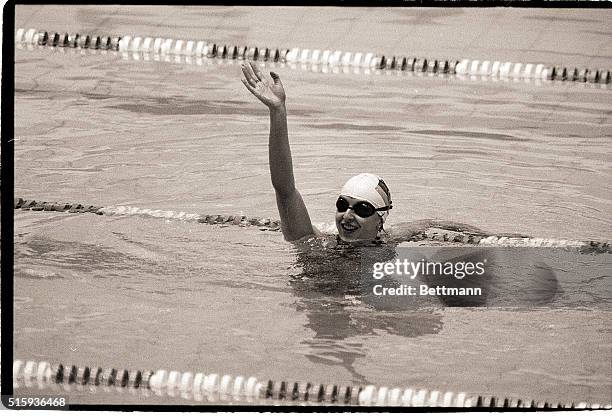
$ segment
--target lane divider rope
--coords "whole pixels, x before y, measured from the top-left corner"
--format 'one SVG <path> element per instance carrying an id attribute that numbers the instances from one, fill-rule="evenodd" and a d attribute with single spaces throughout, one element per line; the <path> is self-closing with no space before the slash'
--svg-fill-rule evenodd
<path id="1" fill-rule="evenodd" d="M 285 68 L 323 74 L 341 74 L 388 76 L 411 78 L 412 77 L 451 77 L 460 81 L 477 81 L 506 82 L 532 84 L 539 87 L 543 85 L 561 83 L 565 81 L 531 78 L 516 78 L 500 77 L 499 74 L 483 75 L 441 74 L 405 71 L 391 71 L 358 67 L 321 65 L 317 64 L 267 61 L 260 63 L 267 68 Z M 55 53 L 78 55 L 104 55 L 109 54 L 128 61 L 161 62 L 179 65 L 210 66 L 230 66 L 238 64 L 242 60 L 224 59 L 211 59 L 204 57 L 200 57 L 177 55 L 164 55 L 134 52 L 120 52 L 112 50 L 68 48 L 54 47 L 48 49 Z M 571 83 L 577 87 L 585 88 L 612 89 L 612 84 L 596 83 Z M 31 50 L 47 47 L 28 44 L 18 44 L 16 48 Z"/>
<path id="2" fill-rule="evenodd" d="M 179 220 L 187 222 L 195 222 L 214 225 L 258 226 L 260 229 L 274 231 L 280 230 L 280 221 L 267 218 L 255 217 L 248 217 L 244 215 L 221 215 L 189 214 L 182 211 L 178 212 L 161 210 L 145 209 L 128 206 L 116 206 L 103 207 L 73 203 L 44 202 L 19 198 L 14 198 L 14 209 L 37 211 L 48 211 L 78 213 L 93 213 L 98 215 L 117 216 L 136 216 Z"/>
<path id="3" fill-rule="evenodd" d="M 241 401 L 254 402 L 272 401 L 276 404 L 310 404 L 363 406 L 447 407 L 507 408 L 612 409 L 612 404 L 601 405 L 583 402 L 559 403 L 488 396 L 423 389 L 378 387 L 373 385 L 361 386 L 311 383 L 312 382 L 261 381 L 254 377 L 172 371 L 160 370 L 130 371 L 126 369 L 104 368 L 98 366 L 82 367 L 44 362 L 13 360 L 13 388 L 25 387 L 42 389 L 63 386 L 67 392 L 74 386 L 81 390 L 88 386 L 91 392 L 96 392 L 98 387 L 106 391 L 126 389 L 150 391 L 159 396 L 181 397 L 188 400 L 215 402 Z"/>
<path id="4" fill-rule="evenodd" d="M 182 57 L 235 59 L 247 59 L 255 61 L 309 64 L 333 67 L 348 67 L 436 74 L 449 74 L 520 79 L 533 79 L 584 82 L 610 84 L 612 73 L 609 69 L 591 69 L 568 66 L 556 66 L 541 64 L 504 62 L 500 61 L 464 59 L 436 59 L 408 56 L 390 56 L 382 54 L 311 49 L 254 47 L 219 44 L 202 40 L 187 40 L 157 37 L 135 36 L 102 36 L 83 34 L 50 32 L 19 28 L 15 35 L 15 42 L 19 44 L 88 49 L 99 49 L 166 56 L 171 55 Z"/>
<path id="5" fill-rule="evenodd" d="M 115 216 L 134 216 L 191 222 L 222 226 L 228 226 L 232 225 L 241 227 L 256 226 L 263 231 L 280 231 L 280 221 L 268 218 L 250 217 L 243 215 L 216 215 L 200 214 L 142 208 L 127 206 L 113 206 L 103 207 L 73 203 L 44 202 L 20 198 L 14 198 L 14 209 L 37 211 L 79 213 L 93 213 L 98 215 Z M 612 253 L 612 248 L 608 242 L 586 241 L 563 239 L 497 236 L 493 235 L 488 236 L 460 231 L 455 231 L 432 227 L 423 232 L 413 236 L 413 241 L 431 240 L 462 243 L 483 246 L 508 247 L 539 247 L 572 248 L 584 253 Z"/>

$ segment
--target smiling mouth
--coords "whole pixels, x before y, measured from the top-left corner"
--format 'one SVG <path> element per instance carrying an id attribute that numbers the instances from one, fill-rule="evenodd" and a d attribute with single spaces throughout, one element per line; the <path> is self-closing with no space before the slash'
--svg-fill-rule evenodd
<path id="1" fill-rule="evenodd" d="M 341 226 L 341 227 L 346 233 L 350 233 L 356 231 L 359 227 L 351 225 L 351 224 L 342 223 Z"/>

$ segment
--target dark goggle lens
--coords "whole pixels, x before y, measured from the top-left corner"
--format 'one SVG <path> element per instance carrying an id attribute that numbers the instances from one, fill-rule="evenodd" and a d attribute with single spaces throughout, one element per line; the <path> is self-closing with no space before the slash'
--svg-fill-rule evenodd
<path id="1" fill-rule="evenodd" d="M 351 207 L 348 201 L 343 198 L 338 198 L 336 203 L 336 207 L 338 212 L 344 212 L 348 210 L 346 209 L 352 208 L 355 214 L 363 218 L 371 217 L 376 211 L 374 207 L 370 204 L 366 202 L 360 202 L 356 203 L 353 207 Z"/>
<path id="2" fill-rule="evenodd" d="M 349 207 L 350 206 L 348 202 L 343 198 L 338 198 L 337 202 L 336 203 L 336 207 L 338 212 L 345 212 Z"/>
<path id="3" fill-rule="evenodd" d="M 370 204 L 365 202 L 358 202 L 360 203 L 356 203 L 353 207 L 354 212 L 359 216 L 363 218 L 366 218 L 372 216 L 376 211 L 374 207 Z"/>

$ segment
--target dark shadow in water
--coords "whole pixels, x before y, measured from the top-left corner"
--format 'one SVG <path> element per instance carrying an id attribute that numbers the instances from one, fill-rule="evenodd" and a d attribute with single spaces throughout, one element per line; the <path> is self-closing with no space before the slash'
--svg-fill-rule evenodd
<path id="1" fill-rule="evenodd" d="M 341 130 L 373 131 L 378 131 L 382 132 L 387 131 L 397 131 L 406 130 L 402 127 L 400 127 L 389 125 L 363 125 L 348 123 L 336 123 L 314 124 L 310 123 L 309 126 L 311 128 L 324 129 L 328 129 L 336 131 Z"/>
<path id="2" fill-rule="evenodd" d="M 121 110 L 141 114 L 158 115 L 251 115 L 263 116 L 268 114 L 266 110 L 253 107 L 249 102 L 235 100 L 231 101 L 225 100 L 221 101 L 209 100 L 193 100 L 180 97 L 135 97 L 115 97 L 121 99 L 121 103 L 107 106 L 108 108 Z M 292 114 L 303 117 L 314 117 L 322 112 L 318 110 L 302 108 L 298 108 L 292 110 Z"/>
<path id="3" fill-rule="evenodd" d="M 296 266 L 299 272 L 290 276 L 290 285 L 297 298 L 296 309 L 303 312 L 308 320 L 305 326 L 314 332 L 314 337 L 303 342 L 313 352 L 305 356 L 313 362 L 341 366 L 349 372 L 356 383 L 367 383 L 366 378 L 355 369 L 355 360 L 367 356 L 367 350 L 358 342 L 351 343 L 350 339 L 359 336 L 377 336 L 383 333 L 410 338 L 439 333 L 443 326 L 441 307 L 472 307 L 497 306 L 500 299 L 520 284 L 523 292 L 511 296 L 510 306 L 537 306 L 546 305 L 562 293 L 554 272 L 545 264 L 531 264 L 533 281 L 527 283 L 514 280 L 507 285 L 499 280 L 508 278 L 508 273 L 498 276 L 494 270 L 475 283 L 454 279 L 445 281 L 446 287 L 464 287 L 475 284 L 483 288 L 484 295 L 477 298 L 461 296 L 418 296 L 407 299 L 372 296 L 371 285 L 376 282 L 372 279 L 364 279 L 361 266 L 365 249 L 370 257 L 373 247 L 350 247 L 335 237 L 320 237 L 296 244 L 297 252 Z M 382 262 L 391 261 L 397 257 L 397 242 L 389 241 L 385 244 L 375 246 L 376 261 Z M 431 286 L 436 285 L 435 277 L 422 275 L 421 280 Z M 471 253 L 458 261 L 469 261 Z"/>
<path id="4" fill-rule="evenodd" d="M 439 130 L 412 130 L 411 133 L 431 136 L 431 135 L 447 137 L 466 137 L 472 139 L 476 138 L 479 139 L 484 139 L 504 141 L 527 142 L 531 142 L 534 140 L 527 138 L 517 137 L 512 135 L 495 133 L 484 133 L 472 131 L 463 131 L 455 130 L 451 131 Z"/>
<path id="5" fill-rule="evenodd" d="M 542 15 L 534 15 L 532 16 L 523 16 L 522 19 L 532 20 L 536 20 L 556 22 L 562 21 L 574 23 L 598 23 L 598 20 L 594 19 L 583 18 L 573 17 L 554 16 Z"/>
<path id="6" fill-rule="evenodd" d="M 120 277 L 126 280 L 131 280 L 134 276 L 134 270 L 153 275 L 160 273 L 158 263 L 99 245 L 77 241 L 63 241 L 36 235 L 26 237 L 24 241 L 16 241 L 14 245 L 15 255 L 15 269 L 18 276 L 28 279 L 45 279 L 62 278 L 64 269 L 72 274 L 76 274 L 98 278 Z M 28 269 L 43 270 L 49 270 L 41 275 L 28 273 Z M 141 247 L 145 247 L 145 244 L 129 241 Z"/>
<path id="7" fill-rule="evenodd" d="M 326 238 L 317 238 L 297 245 L 297 260 L 296 265 L 300 272 L 290 277 L 290 284 L 297 298 L 296 309 L 305 313 L 308 320 L 306 327 L 314 331 L 314 337 L 303 342 L 313 352 L 305 357 L 314 363 L 341 366 L 351 374 L 355 383 L 368 383 L 365 377 L 356 370 L 354 366 L 356 359 L 366 356 L 367 352 L 360 343 L 347 341 L 356 336 L 375 336 L 383 332 L 399 336 L 412 337 L 436 333 L 442 328 L 442 316 L 430 310 L 408 311 L 375 311 L 368 305 L 364 304 L 362 294 L 364 289 L 361 280 L 361 248 L 348 246 Z M 395 245 L 380 246 L 380 253 L 390 261 L 395 255 Z"/>

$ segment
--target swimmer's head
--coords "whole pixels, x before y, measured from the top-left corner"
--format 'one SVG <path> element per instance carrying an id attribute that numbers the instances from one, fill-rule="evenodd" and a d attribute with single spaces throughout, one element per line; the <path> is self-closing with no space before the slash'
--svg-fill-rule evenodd
<path id="1" fill-rule="evenodd" d="M 368 240 L 374 240 L 382 229 L 384 223 L 392 206 L 391 196 L 388 188 L 382 179 L 375 174 L 363 173 L 349 179 L 340 191 L 340 195 L 336 203 L 336 224 L 340 237 L 345 241 L 350 242 Z"/>

